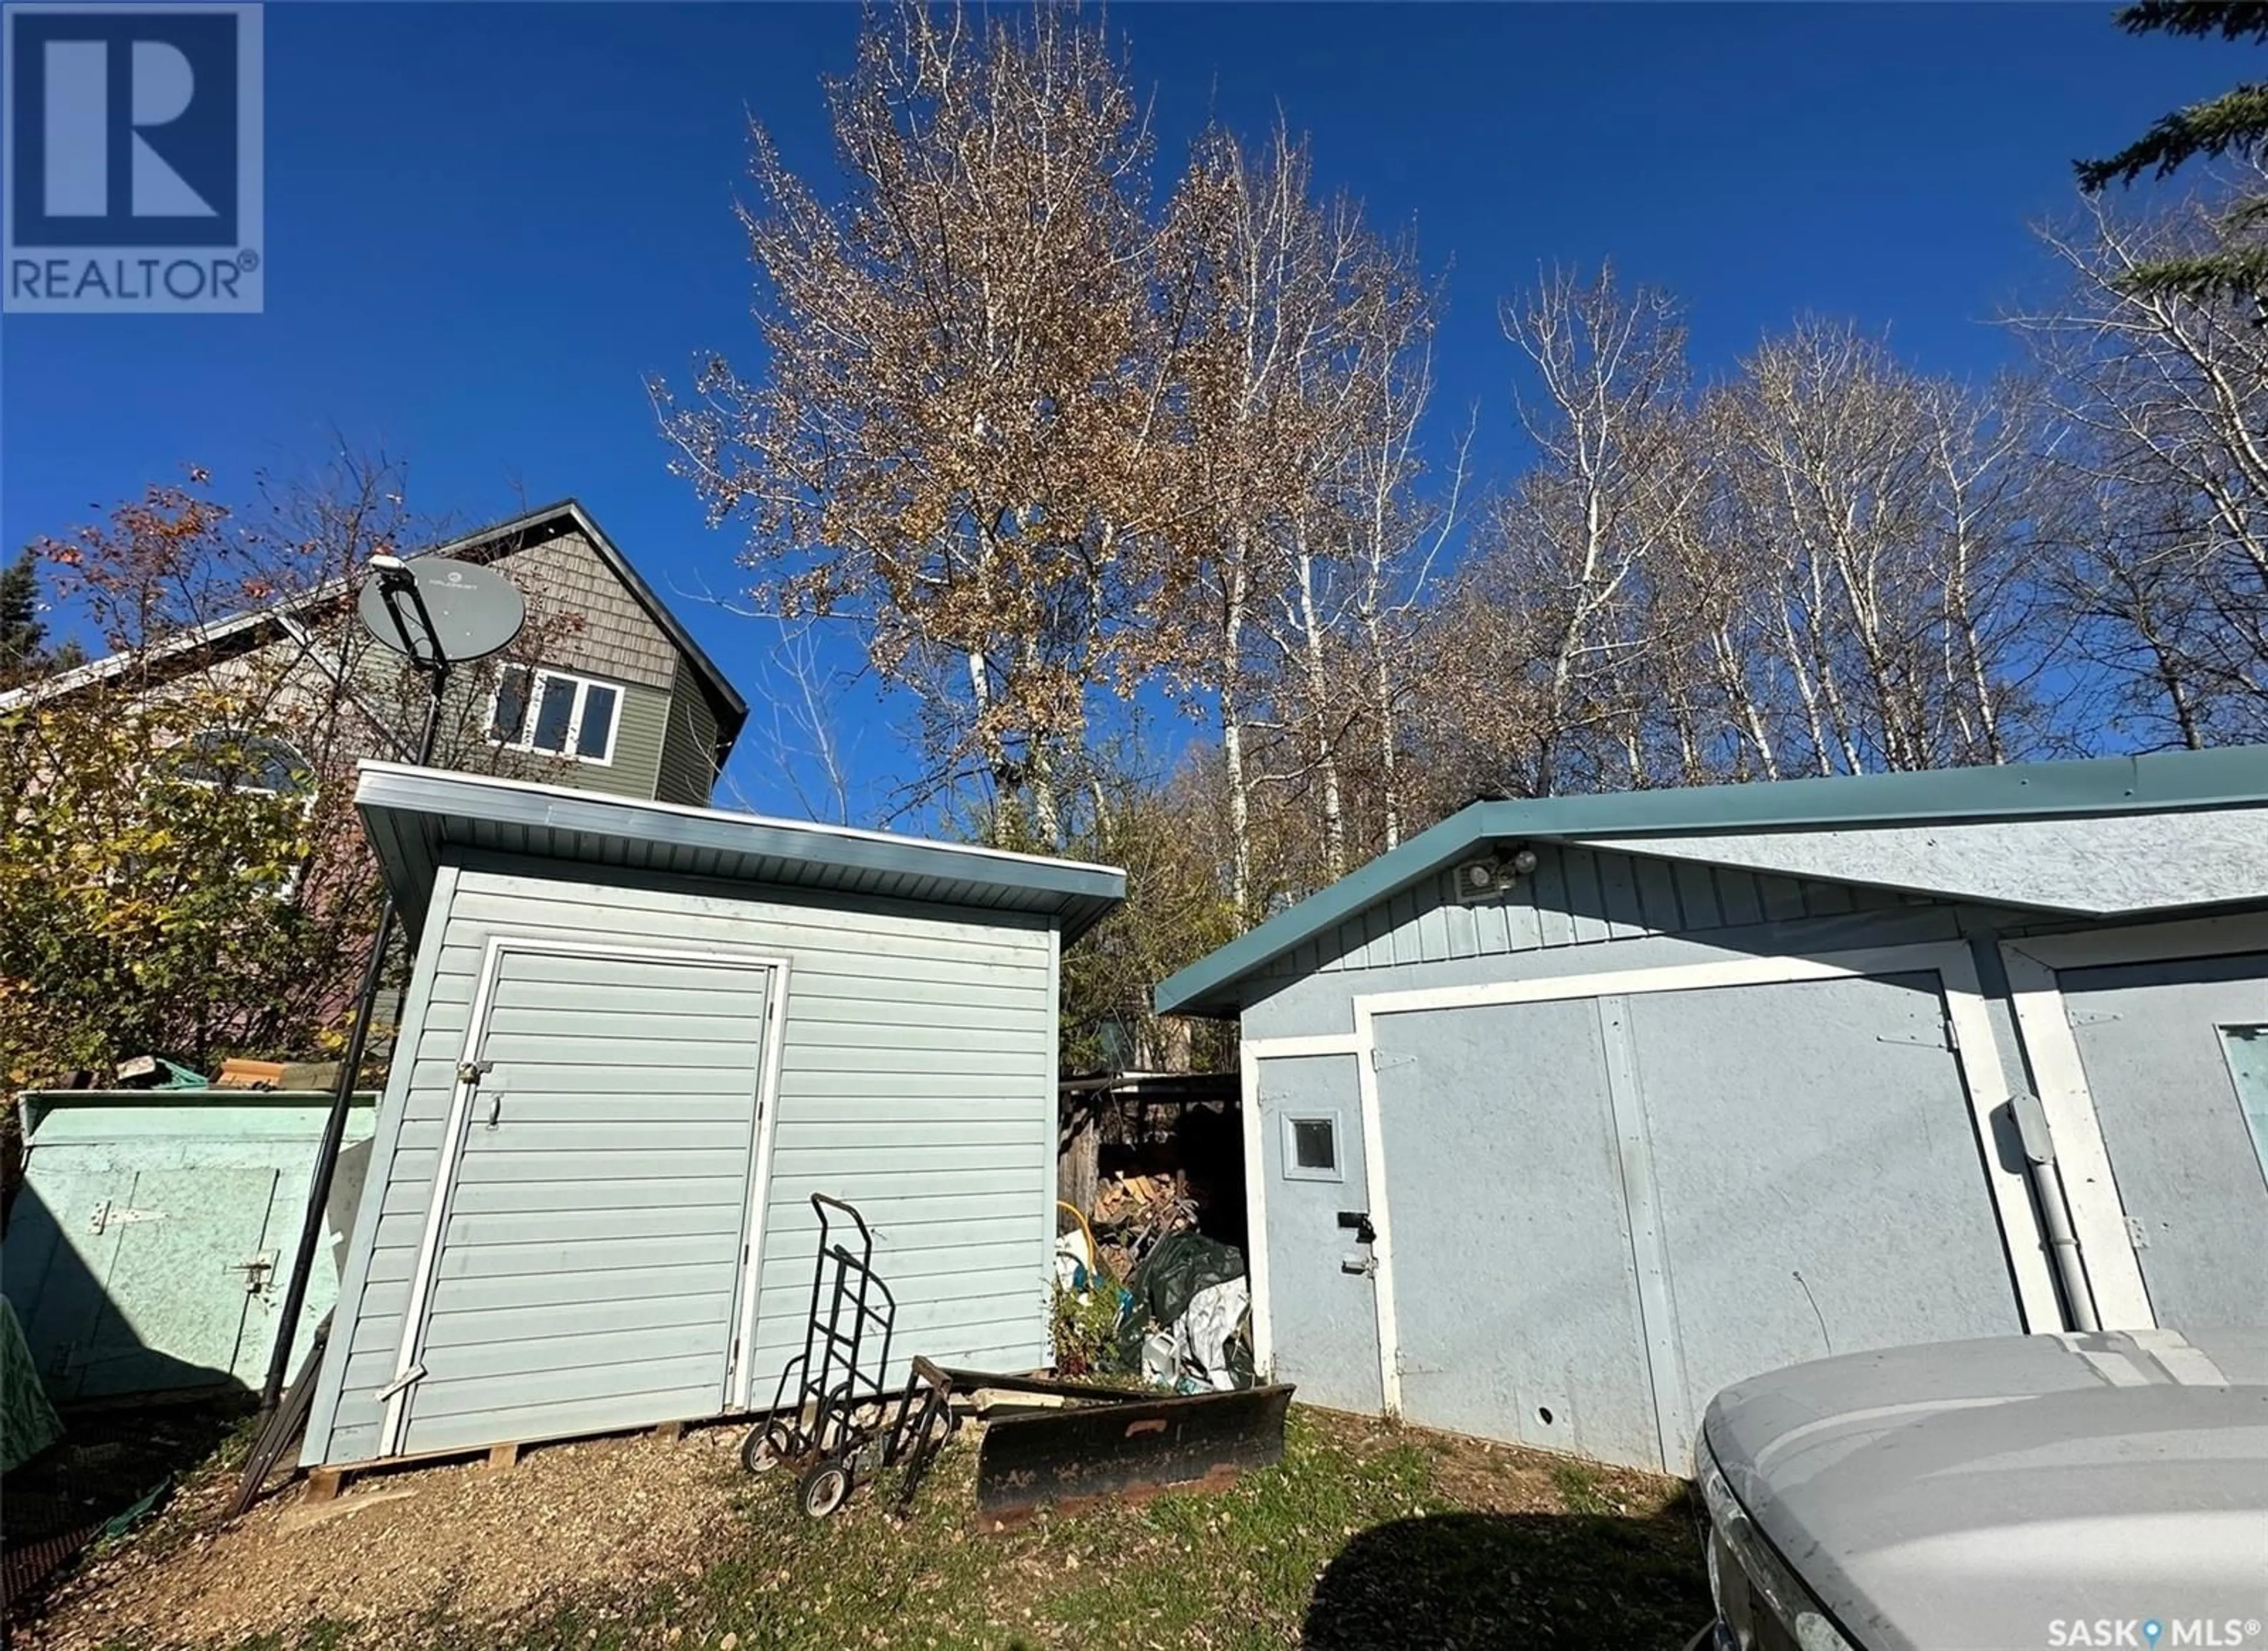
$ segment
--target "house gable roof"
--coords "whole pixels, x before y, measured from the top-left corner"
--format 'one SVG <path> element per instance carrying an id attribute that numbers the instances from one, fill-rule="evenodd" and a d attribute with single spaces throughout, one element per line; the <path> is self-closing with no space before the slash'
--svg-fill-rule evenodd
<path id="1" fill-rule="evenodd" d="M 584 536 L 603 563 L 689 664 L 718 721 L 718 761 L 720 767 L 747 719 L 747 704 L 724 673 L 578 501 L 570 497 L 417 552 L 410 560 L 425 555 L 505 554 L 571 528 Z M 178 659 L 186 670 L 205 657 L 232 653 L 260 645 L 295 614 L 323 607 L 347 593 L 348 580 L 334 580 L 276 605 L 256 609 L 181 633 L 143 650 L 107 656 L 0 696 L 0 715 L 117 677 L 137 664 L 154 665 Z"/>
<path id="2" fill-rule="evenodd" d="M 1123 899 L 1126 876 L 1116 868 L 820 824 L 619 797 L 577 789 L 389 763 L 362 762 L 356 799 L 391 895 L 415 932 L 423 917 L 441 859 L 449 850 L 481 850 L 662 874 L 707 877 L 777 888 L 971 908 L 977 921 L 989 911 L 1049 918 L 1060 924 L 1066 942 L 1085 932 Z"/>
<path id="3" fill-rule="evenodd" d="M 2268 745 L 2086 760 L 1796 780 L 1474 803 L 1166 980 L 1154 993 L 1160 1012 L 1225 1016 L 1240 1011 L 1245 980 L 1289 951 L 1380 902 L 1503 841 L 1609 841 L 1625 852 L 1683 852 L 1683 857 L 1711 857 L 1706 846 L 1690 840 L 1732 834 L 2146 814 L 2268 804 Z"/>
<path id="4" fill-rule="evenodd" d="M 597 554 L 692 667 L 717 715 L 719 725 L 719 764 L 746 721 L 748 705 L 721 670 L 579 503 L 571 497 L 494 525 L 420 554 L 447 554 L 502 544 L 510 547 L 539 542 L 555 534 L 563 520 L 569 522 L 593 547 Z"/>

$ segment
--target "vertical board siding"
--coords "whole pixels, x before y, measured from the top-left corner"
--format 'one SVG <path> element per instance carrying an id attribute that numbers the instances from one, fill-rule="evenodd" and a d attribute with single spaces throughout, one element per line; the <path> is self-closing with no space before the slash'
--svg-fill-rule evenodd
<path id="1" fill-rule="evenodd" d="M 1375 969 L 1607 943 L 1655 935 L 1686 934 L 1890 908 L 1904 902 L 1881 892 L 1569 845 L 1536 844 L 1537 868 L 1499 899 L 1467 906 L 1455 899 L 1451 872 L 1392 895 L 1268 966 L 1264 978 L 1292 980 L 1312 973 Z"/>
<path id="2" fill-rule="evenodd" d="M 1052 1223 L 1042 1219 L 1055 1173 L 1049 931 L 1043 920 L 802 901 L 781 890 L 757 898 L 673 882 L 556 877 L 482 860 L 461 869 L 434 956 L 430 1005 L 397 1059 L 404 1097 L 395 1138 L 379 1141 L 384 1221 L 374 1223 L 364 1277 L 350 1271 L 334 1354 L 345 1372 L 329 1427 L 310 1427 L 307 1462 L 360 1460 L 376 1452 L 383 1409 L 374 1396 L 390 1379 L 406 1324 L 407 1295 L 485 947 L 496 934 L 659 950 L 689 947 L 784 958 L 789 965 L 753 1362 L 756 1404 L 768 1404 L 783 1363 L 802 1346 L 817 1230 L 808 1195 L 821 1191 L 857 1203 L 877 1230 L 877 1265 L 899 1302 L 895 1364 L 918 1352 L 946 1362 L 1028 1366 L 1045 1361 Z M 694 1130 L 725 1075 L 689 1067 L 653 1103 L 655 1119 Z M 528 956 L 515 971 L 569 1007 L 595 1008 L 585 963 Z M 691 1196 L 683 1182 L 662 1178 L 652 1210 L 676 1209 Z M 688 1147 L 681 1173 L 715 1179 L 701 1151 Z M 602 1146 L 576 1157 L 603 1177 L 608 1154 Z M 563 1405 L 585 1396 L 570 1380 L 554 1398 Z M 509 1208 L 508 1182 L 482 1193 Z M 544 1396 L 520 1391 L 511 1401 L 524 1406 Z"/>

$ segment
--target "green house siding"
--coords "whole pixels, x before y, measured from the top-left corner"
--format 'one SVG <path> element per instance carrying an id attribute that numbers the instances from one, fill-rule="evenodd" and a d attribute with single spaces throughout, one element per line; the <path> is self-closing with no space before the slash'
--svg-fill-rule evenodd
<path id="1" fill-rule="evenodd" d="M 665 737 L 671 718 L 671 693 L 583 669 L 572 673 L 616 686 L 621 695 L 612 760 L 604 765 L 497 746 L 489 737 L 497 666 L 485 662 L 454 676 L 446 694 L 433 766 L 653 800 Z M 364 702 L 413 739 L 423 715 L 423 679 L 408 671 L 396 657 L 373 649 L 360 663 Z M 408 760 L 413 753 L 407 747 L 372 752 L 386 759 Z"/>
<path id="2" fill-rule="evenodd" d="M 696 806 L 708 805 L 714 784 L 718 721 L 693 672 L 681 662 L 678 669 L 675 691 L 669 708 L 666 731 L 661 746 L 658 777 L 653 800 Z"/>
<path id="3" fill-rule="evenodd" d="M 536 769 L 526 776 L 545 782 L 646 799 L 654 799 L 671 703 L 671 695 L 638 686 L 623 684 L 612 761 L 606 765 L 540 756 L 530 759 Z"/>

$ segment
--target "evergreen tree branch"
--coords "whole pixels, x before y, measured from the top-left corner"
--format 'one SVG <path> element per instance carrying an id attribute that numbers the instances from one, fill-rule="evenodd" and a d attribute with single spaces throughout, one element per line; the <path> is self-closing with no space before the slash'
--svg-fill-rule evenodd
<path id="1" fill-rule="evenodd" d="M 2132 34 L 2160 33 L 2191 38 L 2204 38 L 2216 34 L 2233 44 L 2250 37 L 2255 43 L 2268 43 L 2268 4 L 2259 0 L 2141 0 L 2121 10 L 2116 18 L 2119 26 Z"/>
<path id="2" fill-rule="evenodd" d="M 2073 163 L 2081 189 L 2091 194 L 2114 182 L 2131 184 L 2146 171 L 2163 179 L 2198 155 L 2219 158 L 2233 149 L 2245 154 L 2268 142 L 2268 84 L 2242 84 L 2216 98 L 2161 117 L 2143 137 L 2106 159 Z"/>
<path id="3" fill-rule="evenodd" d="M 2213 254 L 2164 259 L 2139 265 L 2118 283 L 2122 289 L 2134 293 L 2177 296 L 2201 303 L 2224 297 L 2268 304 L 2268 245 Z"/>

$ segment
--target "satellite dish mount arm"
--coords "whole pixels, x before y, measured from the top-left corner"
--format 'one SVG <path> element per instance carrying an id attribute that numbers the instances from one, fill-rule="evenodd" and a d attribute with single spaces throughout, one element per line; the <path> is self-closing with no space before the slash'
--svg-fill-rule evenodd
<path id="1" fill-rule="evenodd" d="M 291 1358 L 312 1272 L 326 1228 L 330 1192 L 357 1080 L 361 1069 L 397 914 L 390 894 L 382 900 L 377 929 L 367 958 L 350 1036 L 342 1057 L 323 1138 L 320 1143 L 303 1227 L 278 1317 L 276 1335 L 261 1394 L 262 1413 L 273 1413 L 289 1376 Z M 428 677 L 430 690 L 415 760 L 419 768 L 431 764 L 451 664 L 413 569 L 399 564 L 373 570 L 383 605 L 411 666 Z"/>
<path id="2" fill-rule="evenodd" d="M 432 699 L 438 705 L 451 664 L 439 639 L 439 632 L 411 569 L 399 566 L 380 569 L 375 573 L 384 606 L 401 640 L 401 650 L 416 668 L 431 675 Z M 429 763 L 436 719 L 430 713 L 416 762 L 420 767 Z M 405 605 L 413 612 L 405 617 Z"/>

